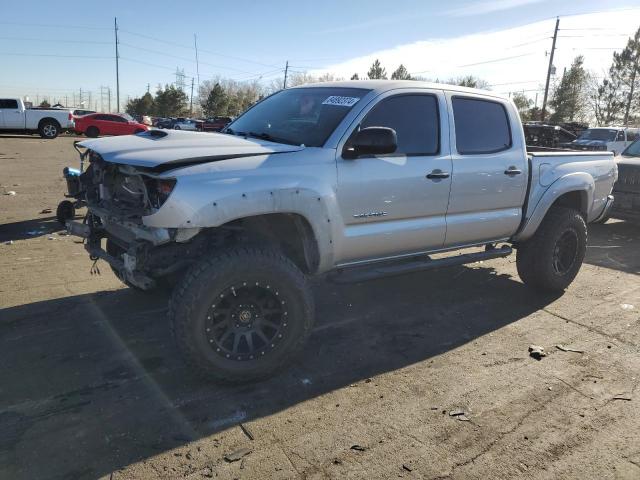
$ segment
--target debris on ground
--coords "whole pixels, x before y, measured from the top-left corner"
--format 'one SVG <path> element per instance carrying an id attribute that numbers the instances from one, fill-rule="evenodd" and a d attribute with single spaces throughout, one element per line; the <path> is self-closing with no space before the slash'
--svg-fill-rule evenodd
<path id="1" fill-rule="evenodd" d="M 409 472 L 411 472 L 414 470 L 408 465 L 404 464 L 403 463 L 402 468 L 405 470 Z"/>
<path id="2" fill-rule="evenodd" d="M 624 310 L 633 310 L 635 308 L 634 305 L 630 304 L 622 303 L 624 304 L 620 304 L 620 307 Z"/>
<path id="3" fill-rule="evenodd" d="M 46 209 L 41 210 L 40 214 L 47 214 L 52 213 L 52 209 L 48 208 L 44 208 Z"/>
<path id="4" fill-rule="evenodd" d="M 366 449 L 366 447 L 361 446 L 357 444 L 355 444 L 350 447 L 351 450 L 361 451 L 365 451 Z"/>
<path id="5" fill-rule="evenodd" d="M 254 440 L 254 436 L 250 430 L 249 431 L 248 427 L 241 423 L 239 425 L 244 434 L 251 440 L 253 441 Z"/>
<path id="6" fill-rule="evenodd" d="M 462 421 L 470 421 L 466 411 L 462 409 L 456 409 L 449 411 L 449 417 L 455 417 L 457 420 Z"/>
<path id="7" fill-rule="evenodd" d="M 561 344 L 557 344 L 559 345 L 555 345 L 556 348 L 564 352 L 571 352 L 578 353 L 582 354 L 585 353 L 584 351 L 575 349 L 568 347 L 565 346 Z"/>
<path id="8" fill-rule="evenodd" d="M 202 476 L 206 477 L 207 478 L 212 478 L 213 476 L 213 472 L 211 468 L 207 467 L 205 467 L 201 472 Z"/>
<path id="9" fill-rule="evenodd" d="M 611 399 L 614 400 L 618 400 L 631 401 L 632 399 L 631 395 L 623 394 L 617 394 Z"/>
<path id="10" fill-rule="evenodd" d="M 544 351 L 544 348 L 540 346 L 534 345 L 530 345 L 528 348 L 529 354 L 531 357 L 539 361 L 540 360 L 547 355 Z"/>
<path id="11" fill-rule="evenodd" d="M 16 195 L 16 192 L 14 191 L 7 191 L 6 190 L 5 195 L 14 196 Z"/>
<path id="12" fill-rule="evenodd" d="M 224 458 L 227 462 L 235 462 L 240 460 L 251 453 L 251 449 L 247 448 L 240 448 L 242 449 L 235 450 L 235 451 L 225 455 Z"/>
<path id="13" fill-rule="evenodd" d="M 10 240 L 4 243 L 7 245 L 13 245 L 14 243 L 14 241 L 12 240 Z"/>

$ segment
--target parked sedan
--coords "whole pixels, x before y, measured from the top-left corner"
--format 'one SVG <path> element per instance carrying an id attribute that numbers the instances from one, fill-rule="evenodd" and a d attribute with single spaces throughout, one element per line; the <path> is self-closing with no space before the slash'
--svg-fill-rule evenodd
<path id="1" fill-rule="evenodd" d="M 89 137 L 97 137 L 100 135 L 127 135 L 139 133 L 150 129 L 147 125 L 140 123 L 125 115 L 115 114 L 107 114 L 98 113 L 81 116 L 75 119 L 75 128 L 76 132 L 83 133 Z"/>
<path id="2" fill-rule="evenodd" d="M 186 119 L 179 122 L 174 123 L 173 129 L 178 130 L 198 131 L 202 131 L 203 122 L 201 121 L 190 119 Z"/>

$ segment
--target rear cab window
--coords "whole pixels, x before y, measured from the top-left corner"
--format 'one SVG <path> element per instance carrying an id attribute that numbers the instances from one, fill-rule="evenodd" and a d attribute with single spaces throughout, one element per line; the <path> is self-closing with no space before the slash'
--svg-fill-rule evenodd
<path id="1" fill-rule="evenodd" d="M 456 148 L 459 154 L 466 155 L 495 153 L 510 149 L 512 145 L 512 134 L 508 114 L 503 104 L 495 101 L 469 97 L 453 96 L 452 103 L 454 117 L 456 144 Z"/>
<path id="2" fill-rule="evenodd" d="M 0 109 L 19 109 L 17 100 L 13 99 L 0 99 Z"/>

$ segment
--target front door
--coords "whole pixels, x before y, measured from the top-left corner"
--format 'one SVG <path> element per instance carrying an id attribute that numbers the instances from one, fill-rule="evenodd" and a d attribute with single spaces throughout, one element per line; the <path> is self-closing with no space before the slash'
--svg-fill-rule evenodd
<path id="1" fill-rule="evenodd" d="M 447 230 L 445 246 L 450 247 L 507 239 L 517 231 L 522 217 L 522 210 L 528 182 L 528 165 L 522 131 L 516 112 L 506 100 L 471 94 L 448 93 L 449 112 L 453 120 L 451 124 L 452 178 L 451 194 L 447 215 Z"/>
<path id="2" fill-rule="evenodd" d="M 344 141 L 340 144 L 337 157 L 338 204 L 343 218 L 342 237 L 335 240 L 336 264 L 343 264 L 401 255 L 442 248 L 446 230 L 445 219 L 451 181 L 451 161 L 448 138 L 449 132 L 446 105 L 442 92 L 437 90 L 410 89 L 388 92 L 373 102 L 359 116 L 349 138 L 360 128 L 379 126 L 392 128 L 396 131 L 398 146 L 396 153 L 347 159 L 341 156 Z"/>

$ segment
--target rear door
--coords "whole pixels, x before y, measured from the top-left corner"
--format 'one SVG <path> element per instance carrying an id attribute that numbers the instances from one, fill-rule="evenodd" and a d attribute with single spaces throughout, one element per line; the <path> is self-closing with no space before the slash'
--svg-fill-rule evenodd
<path id="1" fill-rule="evenodd" d="M 0 127 L 7 129 L 25 129 L 25 114 L 20 108 L 17 99 L 0 99 Z"/>
<path id="2" fill-rule="evenodd" d="M 447 215 L 447 229 L 445 246 L 450 247 L 481 243 L 488 241 L 506 239 L 515 233 L 520 223 L 528 180 L 528 164 L 520 121 L 508 100 L 465 93 L 448 92 L 447 97 L 451 123 L 452 177 L 451 193 Z"/>
<path id="3" fill-rule="evenodd" d="M 348 132 L 347 138 L 351 138 L 358 129 L 375 126 L 389 127 L 396 131 L 398 144 L 396 153 L 347 159 L 340 154 L 348 140 L 343 138 L 339 145 L 337 162 L 338 176 L 337 198 L 344 224 L 341 230 L 344 236 L 336 241 L 336 263 L 343 264 L 395 256 L 442 248 L 446 230 L 445 218 L 451 182 L 451 164 L 446 103 L 442 91 L 422 89 L 388 91 L 363 110 Z"/>

